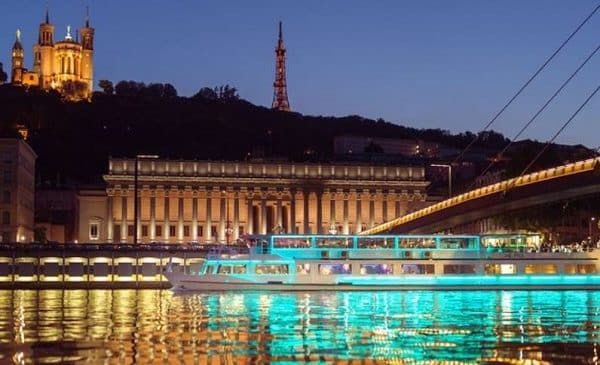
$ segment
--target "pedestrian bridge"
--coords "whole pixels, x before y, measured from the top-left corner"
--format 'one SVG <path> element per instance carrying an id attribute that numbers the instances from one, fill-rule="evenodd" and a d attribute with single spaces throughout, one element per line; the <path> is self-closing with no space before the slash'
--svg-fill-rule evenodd
<path id="1" fill-rule="evenodd" d="M 600 157 L 571 163 L 513 178 L 490 185 L 472 190 L 395 219 L 361 232 L 360 235 L 370 235 L 387 232 L 406 233 L 425 233 L 438 232 L 499 214 L 504 212 L 527 207 L 600 192 Z"/>

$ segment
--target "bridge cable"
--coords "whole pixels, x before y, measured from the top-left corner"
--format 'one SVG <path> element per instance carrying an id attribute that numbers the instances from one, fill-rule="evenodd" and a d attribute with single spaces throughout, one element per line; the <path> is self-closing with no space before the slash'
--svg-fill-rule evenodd
<path id="1" fill-rule="evenodd" d="M 525 174 L 548 148 L 563 131 L 587 104 L 596 94 L 600 89 L 600 84 L 586 99 L 579 107 L 554 135 L 551 139 L 546 142 L 542 149 L 530 162 L 523 170 L 520 175 L 512 180 L 512 184 L 510 184 L 505 188 L 504 195 L 516 184 L 517 180 Z"/>
<path id="2" fill-rule="evenodd" d="M 546 60 L 536 71 L 520 88 L 483 128 L 482 132 L 487 130 L 498 118 L 528 86 L 566 45 L 595 14 L 600 8 L 600 2 L 592 11 L 577 27 L 562 43 Z M 479 139 L 480 133 L 478 133 L 473 139 L 452 162 L 451 165 L 460 161 L 465 154 Z"/>
<path id="3" fill-rule="evenodd" d="M 593 51 L 580 65 L 563 83 L 555 92 L 546 102 L 529 120 L 503 149 L 503 150 L 499 152 L 496 158 L 491 161 L 488 165 L 480 174 L 478 178 L 484 176 L 487 171 L 496 164 L 496 163 L 510 147 L 521 135 L 537 118 L 548 106 L 588 62 L 600 49 L 600 43 Z M 477 177 L 471 185 L 471 188 L 473 188 L 475 184 Z"/>

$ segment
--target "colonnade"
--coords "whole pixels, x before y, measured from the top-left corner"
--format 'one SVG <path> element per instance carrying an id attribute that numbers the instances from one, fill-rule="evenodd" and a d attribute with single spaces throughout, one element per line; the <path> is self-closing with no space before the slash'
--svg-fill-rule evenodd
<path id="1" fill-rule="evenodd" d="M 114 186 L 108 188 L 106 235 L 108 242 L 133 242 L 134 222 L 138 222 L 138 242 L 213 242 L 232 243 L 244 234 L 292 233 L 351 234 L 418 209 L 424 205 L 425 196 L 418 191 L 342 188 L 338 189 L 299 187 L 276 189 L 272 188 L 218 187 L 177 187 L 144 185 L 138 188 L 138 217 L 134 220 L 133 186 Z"/>

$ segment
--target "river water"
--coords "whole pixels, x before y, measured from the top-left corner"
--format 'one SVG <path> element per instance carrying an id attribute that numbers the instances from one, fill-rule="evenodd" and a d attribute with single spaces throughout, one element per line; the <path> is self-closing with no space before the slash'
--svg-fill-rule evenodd
<path id="1" fill-rule="evenodd" d="M 175 294 L 168 290 L 0 290 L 0 364 L 54 363 L 125 364 L 167 363 L 212 364 L 284 364 L 307 363 L 364 364 L 418 364 L 448 362 L 454 364 L 486 363 L 563 364 L 597 363 L 600 331 L 600 291 L 457 291 L 276 293 L 266 292 Z"/>

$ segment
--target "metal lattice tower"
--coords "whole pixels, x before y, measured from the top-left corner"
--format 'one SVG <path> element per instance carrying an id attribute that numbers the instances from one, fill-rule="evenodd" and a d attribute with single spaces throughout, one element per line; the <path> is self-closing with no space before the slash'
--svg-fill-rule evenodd
<path id="1" fill-rule="evenodd" d="M 279 25 L 279 36 L 276 51 L 275 49 L 276 59 L 276 69 L 274 87 L 274 91 L 272 107 L 274 109 L 282 111 L 290 111 L 290 107 L 288 99 L 287 90 L 286 74 L 285 57 L 286 51 L 283 40 L 282 33 L 282 23 L 280 20 Z"/>

